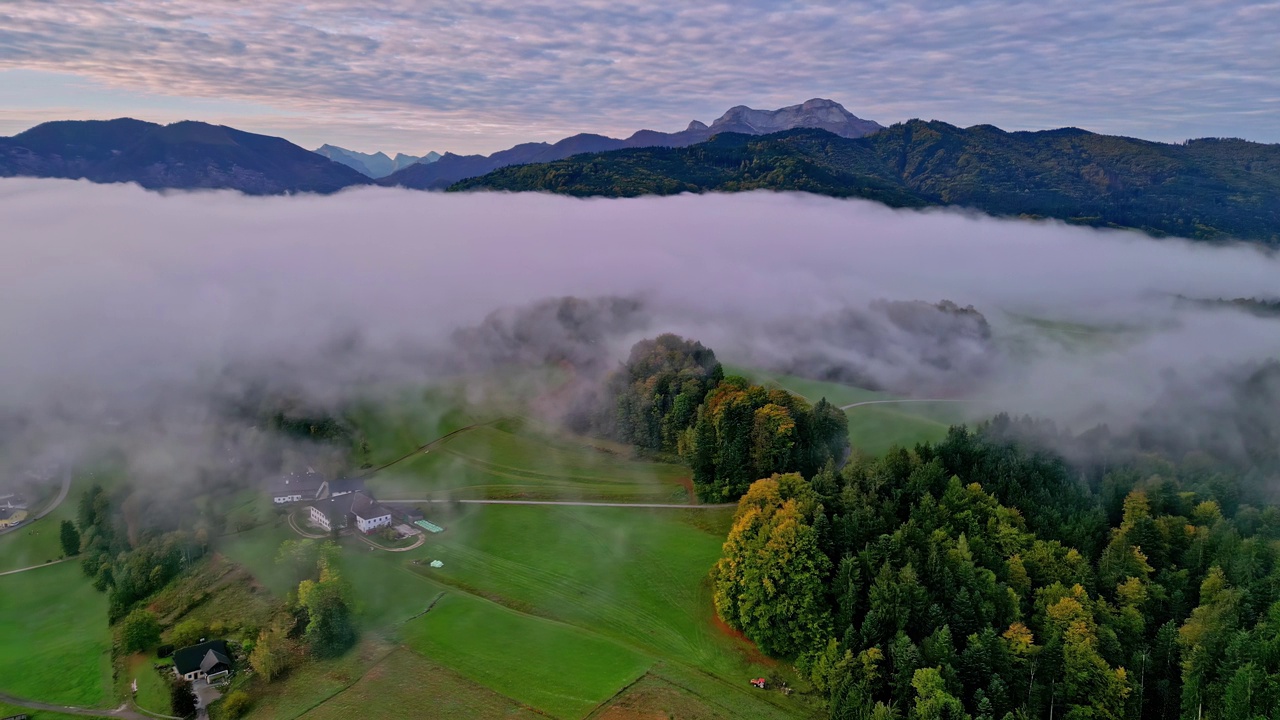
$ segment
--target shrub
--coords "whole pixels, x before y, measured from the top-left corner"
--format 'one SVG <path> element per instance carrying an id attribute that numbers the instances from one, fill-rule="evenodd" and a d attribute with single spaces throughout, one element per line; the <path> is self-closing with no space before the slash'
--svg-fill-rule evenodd
<path id="1" fill-rule="evenodd" d="M 252 702 L 250 696 L 244 691 L 238 690 L 232 692 L 226 696 L 221 705 L 222 715 L 227 718 L 236 719 L 244 716 L 248 710 Z"/>
<path id="2" fill-rule="evenodd" d="M 135 609 L 124 619 L 121 635 L 124 652 L 138 652 L 153 646 L 159 642 L 161 629 L 158 621 L 152 613 L 142 609 Z"/>
<path id="3" fill-rule="evenodd" d="M 171 632 L 170 639 L 173 645 L 178 648 L 186 647 L 197 644 L 208 635 L 208 628 L 202 623 L 197 620 L 191 619 L 182 622 L 176 625 Z"/>

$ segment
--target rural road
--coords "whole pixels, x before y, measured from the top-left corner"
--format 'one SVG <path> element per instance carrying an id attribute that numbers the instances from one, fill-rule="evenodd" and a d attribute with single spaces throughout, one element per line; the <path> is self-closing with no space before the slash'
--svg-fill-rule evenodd
<path id="1" fill-rule="evenodd" d="M 0 536 L 17 530 L 26 528 L 29 524 L 44 517 L 61 505 L 68 495 L 72 482 L 70 471 L 64 473 L 62 485 L 58 495 L 50 505 L 37 514 L 20 525 L 0 531 Z"/>
<path id="2" fill-rule="evenodd" d="M 455 502 L 465 504 L 507 505 L 554 506 L 590 507 L 641 508 L 682 509 L 708 509 L 732 507 L 736 507 L 737 503 L 693 505 L 689 504 L 639 503 L 572 501 L 505 500 L 497 499 L 461 499 L 457 500 L 439 499 L 387 499 L 382 502 L 393 504 L 420 503 L 444 503 Z"/>
<path id="3" fill-rule="evenodd" d="M 127 704 L 113 710 L 80 708 L 76 707 L 40 703 L 21 699 L 0 693 L 0 702 L 27 709 L 91 717 L 106 717 L 123 718 L 127 720 L 153 720 L 147 716 L 132 710 Z"/>

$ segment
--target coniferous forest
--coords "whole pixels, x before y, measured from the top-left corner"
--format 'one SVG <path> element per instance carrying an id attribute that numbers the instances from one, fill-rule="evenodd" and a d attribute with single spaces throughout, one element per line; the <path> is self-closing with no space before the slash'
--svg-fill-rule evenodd
<path id="1" fill-rule="evenodd" d="M 1253 720 L 1280 717 L 1280 512 L 1268 480 L 1277 428 L 1248 425 L 1247 457 L 1186 449 L 1160 433 L 1113 434 L 1104 427 L 1077 436 L 1040 421 L 999 416 L 975 428 L 953 427 L 943 441 L 893 450 L 881 457 L 847 456 L 842 413 L 835 408 L 724 375 L 712 352 L 698 343 L 668 335 L 637 344 L 627 365 L 613 376 L 608 405 L 612 434 L 652 452 L 678 452 L 690 465 L 703 500 L 741 500 L 713 578 L 716 609 L 722 619 L 773 657 L 789 661 L 826 701 L 831 719 L 996 720 L 1028 718 Z"/>

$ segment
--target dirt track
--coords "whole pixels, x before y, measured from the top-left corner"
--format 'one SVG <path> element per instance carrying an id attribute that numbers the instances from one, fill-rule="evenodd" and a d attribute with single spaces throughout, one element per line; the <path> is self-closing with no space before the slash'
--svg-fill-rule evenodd
<path id="1" fill-rule="evenodd" d="M 147 715 L 142 714 L 130 708 L 127 704 L 113 710 L 83 708 L 42 703 L 25 700 L 0 693 L 0 702 L 28 709 L 66 714 L 94 717 L 108 717 L 123 718 L 127 720 L 153 720 Z"/>

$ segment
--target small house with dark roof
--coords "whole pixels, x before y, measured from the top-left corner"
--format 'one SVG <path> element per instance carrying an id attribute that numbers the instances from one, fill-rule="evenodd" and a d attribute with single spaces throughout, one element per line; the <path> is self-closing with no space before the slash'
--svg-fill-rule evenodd
<path id="1" fill-rule="evenodd" d="M 307 473 L 282 475 L 274 480 L 269 490 L 273 503 L 278 504 L 285 504 L 315 499 L 326 482 L 319 473 L 311 472 Z"/>
<path id="2" fill-rule="evenodd" d="M 230 674 L 232 664 L 228 647 L 224 640 L 213 640 L 177 650 L 173 655 L 175 672 L 181 678 L 188 681 L 205 680 L 214 680 Z"/>
<path id="3" fill-rule="evenodd" d="M 358 491 L 318 500 L 309 506 L 310 518 L 313 524 L 327 531 L 353 526 L 366 534 L 378 528 L 390 526 L 392 522 L 392 511 L 378 503 L 367 492 Z"/>

